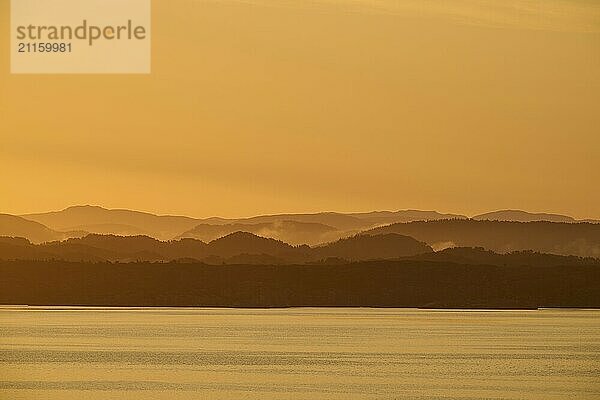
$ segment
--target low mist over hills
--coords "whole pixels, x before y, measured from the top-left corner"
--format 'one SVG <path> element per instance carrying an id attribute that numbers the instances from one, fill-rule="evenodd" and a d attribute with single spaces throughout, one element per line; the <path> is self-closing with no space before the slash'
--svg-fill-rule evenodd
<path id="1" fill-rule="evenodd" d="M 214 217 L 202 219 L 183 216 L 165 216 L 130 210 L 108 209 L 96 206 L 74 206 L 61 211 L 22 215 L 21 217 L 44 225 L 49 229 L 59 232 L 73 231 L 102 234 L 127 235 L 145 235 L 161 240 L 167 240 L 183 238 L 194 238 L 205 241 L 210 241 L 236 231 L 244 231 L 284 241 L 291 244 L 319 244 L 350 236 L 363 230 L 386 224 L 419 220 L 435 220 L 451 218 L 467 218 L 461 215 L 443 214 L 433 211 L 404 210 L 400 211 L 381 211 L 362 213 L 343 213 L 327 212 L 308 214 L 284 214 L 264 215 L 245 218 L 226 218 Z M 5 236 L 22 236 L 36 242 L 24 233 L 17 234 L 5 229 Z M 81 236 L 64 234 L 63 237 Z M 53 236 L 47 240 L 56 240 Z"/>
<path id="2" fill-rule="evenodd" d="M 236 232 L 247 232 L 265 238 L 270 238 L 295 246 L 303 245 L 318 246 L 365 233 L 376 235 L 392 233 L 411 237 L 437 250 L 449 247 L 480 247 L 502 253 L 513 251 L 528 250 L 557 254 L 596 257 L 600 255 L 599 224 L 584 223 L 566 215 L 543 213 L 532 213 L 516 210 L 501 210 L 475 216 L 471 219 L 463 215 L 414 210 L 388 211 L 377 211 L 362 213 L 342 213 L 328 212 L 308 214 L 278 214 L 232 219 L 216 217 L 201 219 L 184 216 L 163 216 L 128 210 L 111 210 L 95 206 L 74 206 L 61 211 L 20 216 L 0 214 L 0 235 L 10 237 L 23 237 L 35 244 L 82 237 L 89 234 L 125 236 L 144 236 L 162 241 L 186 239 L 195 239 L 208 243 Z M 152 249 L 145 249 L 149 260 L 152 253 L 157 260 L 165 258 Z M 233 253 L 224 257 L 237 256 L 241 253 Z M 74 242 L 69 242 L 68 246 L 75 246 Z"/>
<path id="3" fill-rule="evenodd" d="M 253 233 L 260 236 L 267 237 L 276 238 L 291 244 L 307 244 L 312 245 L 326 242 L 337 239 L 340 235 L 340 231 L 333 227 L 319 223 L 290 221 L 280 221 L 260 223 L 239 223 L 218 225 L 204 224 L 200 224 L 178 236 L 177 239 L 184 238 L 192 238 L 208 242 L 224 236 L 234 232 L 241 231 Z"/>
<path id="4" fill-rule="evenodd" d="M 93 218 L 86 220 L 86 208 L 66 211 L 65 221 L 55 214 L 34 217 L 63 228 L 83 227 L 101 232 L 120 231 L 124 236 L 51 229 L 41 223 L 10 215 L 0 215 L 0 256 L 0 304 L 127 306 L 219 306 L 244 307 L 335 306 L 474 308 L 599 307 L 600 258 L 600 224 L 544 221 L 519 222 L 486 220 L 496 218 L 530 218 L 520 213 L 494 213 L 478 220 L 426 212 L 378 212 L 348 215 L 335 213 L 274 215 L 235 220 L 216 218 L 201 220 L 185 217 L 164 217 L 121 210 L 92 209 Z M 385 224 L 389 220 L 409 220 L 414 218 L 423 220 Z M 175 240 L 158 240 L 157 236 L 168 237 L 179 237 Z M 151 232 L 155 235 L 129 235 L 137 232 Z M 292 242 L 281 241 L 279 237 L 287 237 Z M 552 218 L 538 215 L 532 218 Z"/>
<path id="5" fill-rule="evenodd" d="M 524 250 L 530 250 L 547 253 L 588 257 L 600 257 L 600 224 L 584 223 L 556 223 L 543 221 L 535 222 L 479 221 L 471 220 L 444 220 L 442 221 L 415 222 L 394 224 L 367 231 L 368 234 L 374 234 L 395 233 L 410 236 L 427 243 L 435 249 L 450 247 L 480 247 L 502 253 Z"/>

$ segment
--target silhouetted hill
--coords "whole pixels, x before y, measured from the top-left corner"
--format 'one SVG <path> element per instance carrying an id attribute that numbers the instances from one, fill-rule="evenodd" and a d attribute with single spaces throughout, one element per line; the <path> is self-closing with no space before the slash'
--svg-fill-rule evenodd
<path id="1" fill-rule="evenodd" d="M 250 232 L 259 236 L 272 238 L 294 245 L 306 244 L 311 245 L 319 244 L 333 239 L 337 239 L 339 232 L 336 228 L 318 223 L 313 223 L 293 221 L 276 221 L 278 222 L 258 223 L 254 224 L 248 223 L 225 224 L 221 225 L 201 224 L 182 234 L 177 238 L 192 238 L 208 242 L 238 231 Z"/>
<path id="2" fill-rule="evenodd" d="M 207 243 L 192 239 L 186 239 L 164 242 L 145 236 L 123 236 L 91 234 L 82 238 L 75 238 L 60 242 L 52 242 L 36 246 L 24 240 L 7 239 L 0 251 L 0 259 L 35 259 L 40 260 L 61 259 L 75 261 L 168 261 L 182 259 L 192 259 L 211 264 L 236 263 L 259 264 L 257 263 L 284 264 L 309 262 L 329 258 L 336 258 L 350 260 L 386 259 L 418 254 L 431 251 L 430 247 L 409 237 L 393 234 L 370 236 L 356 236 L 313 248 L 306 246 L 293 246 L 278 240 L 258 236 L 245 232 L 236 232 Z"/>
<path id="3" fill-rule="evenodd" d="M 598 259 L 587 259 L 571 256 L 564 256 L 524 251 L 500 254 L 481 248 L 451 248 L 435 252 L 429 246 L 410 237 L 398 234 L 366 235 L 355 236 L 317 247 L 293 246 L 273 239 L 260 237 L 246 232 L 237 232 L 207 243 L 193 239 L 185 239 L 163 242 L 146 236 L 126 237 L 111 235 L 89 235 L 83 238 L 74 238 L 59 242 L 50 242 L 36 245 L 23 238 L 0 237 L 0 260 L 57 260 L 95 262 L 109 261 L 114 262 L 158 261 L 163 262 L 178 260 L 182 262 L 201 262 L 214 265 L 229 264 L 301 264 L 336 265 L 350 261 L 364 261 L 382 259 L 400 259 L 418 261 L 429 261 L 473 265 L 524 266 L 581 265 L 598 264 Z"/>
<path id="4" fill-rule="evenodd" d="M 306 246 L 295 247 L 280 241 L 243 232 L 237 232 L 213 241 L 208 244 L 194 239 L 184 239 L 165 242 L 145 236 L 124 236 L 91 234 L 82 238 L 73 238 L 60 242 L 58 241 L 35 245 L 24 239 L 4 238 L 0 241 L 0 259 L 11 260 L 17 259 L 28 260 L 108 261 L 128 262 L 133 261 L 168 261 L 182 259 L 192 259 L 217 264 L 229 262 L 229 258 L 235 257 L 233 262 L 242 262 L 250 256 L 260 256 L 265 260 L 272 262 L 279 260 L 284 263 L 299 261 L 310 258 L 310 248 Z"/>
<path id="5" fill-rule="evenodd" d="M 159 251 L 166 243 L 147 236 L 128 236 L 106 235 L 91 234 L 81 238 L 69 239 L 61 243 L 54 243 L 57 245 L 80 244 L 99 249 L 107 250 L 117 254 L 123 254 L 148 251 Z"/>
<path id="6" fill-rule="evenodd" d="M 41 223 L 55 230 L 61 231 L 70 230 L 84 230 L 89 232 L 108 233 L 116 234 L 125 230 L 132 232 L 143 232 L 160 240 L 168 240 L 192 228 L 199 223 L 196 219 L 180 216 L 160 216 L 148 213 L 128 210 L 110 210 L 95 206 L 74 206 L 61 211 L 36 214 L 23 215 L 24 218 Z M 115 231 L 108 229 L 112 225 Z"/>
<path id="7" fill-rule="evenodd" d="M 571 265 L 575 266 L 582 265 L 596 265 L 600 266 L 600 259 L 594 258 L 585 258 L 574 256 L 565 256 L 541 253 L 530 251 L 520 251 L 503 254 L 499 254 L 482 248 L 471 248 L 460 247 L 446 249 L 436 252 L 426 253 L 403 258 L 418 261 L 430 261 L 456 264 L 477 265 L 514 266 L 534 266 L 545 267 Z"/>
<path id="8" fill-rule="evenodd" d="M 30 241 L 24 238 L 14 237 L 0 237 L 0 258 L 6 260 L 36 260 L 51 259 L 53 255 L 50 253 L 44 253 L 36 246 L 32 245 Z"/>
<path id="9" fill-rule="evenodd" d="M 19 238 L 0 238 L 0 259 L 47 260 L 61 260 L 95 262 L 102 261 L 168 261 L 174 259 L 190 257 L 200 259 L 206 255 L 205 250 L 206 244 L 199 241 L 186 239 L 174 242 L 162 242 L 152 238 L 142 236 L 132 237 L 125 237 L 110 235 L 97 235 L 93 234 L 82 238 L 73 238 L 63 241 L 50 242 L 37 245 L 31 244 L 28 240 Z"/>
<path id="10" fill-rule="evenodd" d="M 499 211 L 495 211 L 474 216 L 472 219 L 477 220 L 502 221 L 525 222 L 542 221 L 571 223 L 577 221 L 572 217 L 564 215 L 543 213 L 534 213 L 518 210 L 501 210 Z"/>
<path id="11" fill-rule="evenodd" d="M 374 236 L 357 236 L 314 248 L 304 245 L 296 247 L 274 239 L 261 237 L 247 232 L 236 232 L 207 243 L 193 239 L 186 239 L 164 242 L 145 236 L 123 236 L 91 234 L 82 238 L 74 238 L 59 242 L 52 242 L 36 246 L 23 239 L 5 239 L 0 248 L 0 259 L 21 259 L 44 260 L 59 259 L 77 261 L 168 261 L 182 259 L 192 259 L 211 264 L 234 263 L 242 263 L 255 264 L 259 263 L 284 264 L 309 262 L 331 257 L 350 260 L 362 260 L 396 258 L 431 251 L 430 247 L 409 237 L 393 234 Z"/>
<path id="12" fill-rule="evenodd" d="M 293 252 L 296 248 L 286 243 L 270 238 L 260 237 L 247 232 L 236 232 L 215 240 L 209 243 L 207 247 L 207 253 L 210 255 L 216 255 L 222 257 L 230 257 L 242 254 L 267 254 L 276 256 L 282 254 Z"/>
<path id="13" fill-rule="evenodd" d="M 359 235 L 339 240 L 335 242 L 322 246 L 314 248 L 313 252 L 317 258 L 323 259 L 330 258 L 340 258 L 352 261 L 383 259 L 391 259 L 430 252 L 433 251 L 431 247 L 424 243 L 407 236 L 395 234 L 373 235 Z"/>
<path id="14" fill-rule="evenodd" d="M 0 236 L 22 237 L 26 238 L 35 243 L 41 243 L 49 241 L 61 240 L 69 237 L 82 235 L 82 232 L 58 232 L 43 225 L 43 224 L 25 219 L 21 217 L 5 214 L 0 214 Z"/>
<path id="15" fill-rule="evenodd" d="M 502 253 L 524 250 L 532 250 L 537 252 L 588 257 L 600 257 L 600 225 L 587 223 L 517 222 L 462 220 L 442 220 L 438 221 L 417 222 L 394 224 L 374 229 L 366 232 L 368 234 L 375 234 L 396 233 L 409 236 L 429 244 L 435 249 L 439 249 L 447 247 L 480 247 Z"/>
<path id="16" fill-rule="evenodd" d="M 84 244 L 61 242 L 50 242 L 36 245 L 23 238 L 14 238 L 0 237 L 0 259 L 9 260 L 54 260 L 95 262 L 119 259 L 118 255 L 112 252 L 88 246 Z"/>
<path id="17" fill-rule="evenodd" d="M 61 246 L 77 244 L 87 246 L 91 248 L 109 252 L 107 260 L 116 261 L 167 261 L 184 258 L 190 258 L 200 260 L 207 256 L 207 244 L 197 240 L 186 239 L 175 241 L 164 242 L 147 236 L 130 236 L 98 235 L 92 234 L 80 239 L 72 239 L 57 244 L 59 253 Z M 102 256 L 102 253 L 94 252 L 95 255 Z"/>

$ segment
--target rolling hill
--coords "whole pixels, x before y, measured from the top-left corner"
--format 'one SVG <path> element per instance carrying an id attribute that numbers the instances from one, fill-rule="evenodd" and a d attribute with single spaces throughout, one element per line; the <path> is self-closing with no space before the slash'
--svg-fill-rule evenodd
<path id="1" fill-rule="evenodd" d="M 528 251 L 515 251 L 501 254 L 481 248 L 462 247 L 446 249 L 434 252 L 430 246 L 411 237 L 393 233 L 377 235 L 358 235 L 315 247 L 295 246 L 270 238 L 266 238 L 245 232 L 235 232 L 207 243 L 193 239 L 183 239 L 171 241 L 161 241 L 145 236 L 91 235 L 35 245 L 23 238 L 0 237 L 0 260 L 54 260 L 96 262 L 201 262 L 214 265 L 227 264 L 273 265 L 292 264 L 338 265 L 354 261 L 387 260 L 393 259 L 475 265 L 522 266 L 582 265 L 597 264 L 599 260 Z"/>
<path id="2" fill-rule="evenodd" d="M 5 214 L 0 214 L 0 236 L 19 237 L 27 238 L 29 240 L 34 243 L 39 243 L 60 240 L 70 237 L 82 236 L 86 232 L 59 232 L 49 228 L 43 224 L 25 219 L 21 217 Z"/>
<path id="3" fill-rule="evenodd" d="M 148 213 L 128 210 L 111 210 L 95 206 L 74 206 L 61 211 L 36 214 L 22 215 L 23 218 L 43 224 L 56 231 L 82 230 L 93 233 L 110 234 L 122 234 L 124 230 L 136 234 L 143 233 L 161 240 L 171 239 L 198 224 L 197 220 L 188 217 L 178 216 L 160 216 Z"/>
<path id="4" fill-rule="evenodd" d="M 15 259 L 84 261 L 88 262 L 109 261 L 113 262 L 194 260 L 212 264 L 248 263 L 285 264 L 312 262 L 328 258 L 336 258 L 346 260 L 367 260 L 395 258 L 431 252 L 430 247 L 409 237 L 395 234 L 372 236 L 356 236 L 313 248 L 306 245 L 295 246 L 270 238 L 265 238 L 246 232 L 235 232 L 207 243 L 193 239 L 183 239 L 171 241 L 162 241 L 146 236 L 123 236 L 91 234 L 85 237 L 34 245 L 25 239 L 11 238 L 0 238 L 0 259 L 11 260 Z"/>
<path id="5" fill-rule="evenodd" d="M 359 235 L 339 240 L 313 249 L 317 259 L 318 258 L 324 259 L 329 258 L 339 258 L 351 261 L 363 260 L 392 259 L 426 253 L 432 252 L 432 248 L 426 244 L 411 237 L 392 233 L 373 236 L 367 235 Z"/>

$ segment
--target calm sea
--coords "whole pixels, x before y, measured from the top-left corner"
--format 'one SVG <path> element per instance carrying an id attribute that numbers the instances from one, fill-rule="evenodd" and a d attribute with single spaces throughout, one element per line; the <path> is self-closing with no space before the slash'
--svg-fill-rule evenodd
<path id="1" fill-rule="evenodd" d="M 13 308 L 0 308 L 0 399 L 345 399 L 595 399 L 600 399 L 600 311 L 574 310 L 501 311 L 432 311 L 401 309 L 292 309 L 276 310 L 196 309 Z"/>

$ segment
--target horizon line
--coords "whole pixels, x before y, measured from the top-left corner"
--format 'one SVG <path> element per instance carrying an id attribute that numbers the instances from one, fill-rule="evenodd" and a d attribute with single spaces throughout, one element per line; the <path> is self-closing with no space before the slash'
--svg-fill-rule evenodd
<path id="1" fill-rule="evenodd" d="M 151 211 L 129 208 L 118 207 L 112 208 L 103 205 L 93 204 L 76 204 L 59 209 L 54 209 L 46 211 L 19 213 L 14 213 L 5 212 L 8 214 L 23 217 L 40 214 L 55 213 L 65 211 L 72 208 L 97 208 L 109 211 L 126 211 L 142 213 L 162 217 L 179 217 L 203 220 L 217 218 L 229 220 L 242 219 L 246 219 L 269 216 L 290 215 L 307 215 L 330 214 L 347 215 L 352 214 L 375 213 L 384 213 L 388 212 L 392 213 L 413 211 L 418 212 L 434 212 L 443 215 L 447 215 L 455 217 L 464 217 L 469 219 L 486 214 L 498 212 L 522 212 L 534 215 L 551 215 L 562 216 L 572 218 L 577 221 L 596 220 L 600 220 L 600 217 L 578 217 L 565 213 L 550 211 L 531 211 L 523 209 L 511 208 L 499 208 L 481 212 L 470 215 L 466 213 L 440 211 L 433 209 L 405 208 L 393 209 L 374 209 L 359 211 L 304 211 L 270 212 L 241 216 L 228 216 L 212 215 L 201 217 L 175 213 L 162 213 L 155 211 Z"/>

